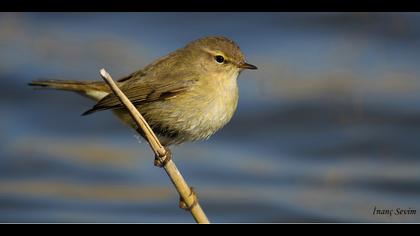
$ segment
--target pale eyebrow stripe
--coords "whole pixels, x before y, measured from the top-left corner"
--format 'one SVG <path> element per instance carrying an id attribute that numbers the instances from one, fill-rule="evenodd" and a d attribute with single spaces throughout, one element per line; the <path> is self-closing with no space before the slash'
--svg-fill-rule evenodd
<path id="1" fill-rule="evenodd" d="M 231 63 L 236 64 L 233 59 L 227 56 L 223 53 L 220 51 L 214 51 L 207 48 L 203 48 L 204 51 L 215 56 L 218 55 L 222 55 L 225 59 L 225 61 L 227 61 Z"/>

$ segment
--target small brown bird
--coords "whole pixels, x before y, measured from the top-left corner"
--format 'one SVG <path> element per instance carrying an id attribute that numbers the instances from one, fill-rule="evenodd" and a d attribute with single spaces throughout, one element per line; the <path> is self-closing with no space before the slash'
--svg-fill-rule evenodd
<path id="1" fill-rule="evenodd" d="M 236 43 L 226 37 L 216 36 L 211 36 L 196 40 L 177 50 L 159 59 L 142 69 L 118 80 L 117 85 L 137 108 L 157 135 L 163 145 L 179 144 L 188 141 L 205 140 L 230 121 L 237 107 L 238 97 L 237 77 L 243 69 L 257 69 L 256 66 L 246 63 L 244 55 Z M 85 115 L 98 111 L 112 109 L 121 120 L 135 128 L 135 124 L 119 100 L 110 90 L 106 83 L 101 81 L 38 80 L 28 84 L 32 86 L 38 86 L 55 89 L 74 91 L 93 99 L 98 102 L 93 108 L 83 113 Z"/>

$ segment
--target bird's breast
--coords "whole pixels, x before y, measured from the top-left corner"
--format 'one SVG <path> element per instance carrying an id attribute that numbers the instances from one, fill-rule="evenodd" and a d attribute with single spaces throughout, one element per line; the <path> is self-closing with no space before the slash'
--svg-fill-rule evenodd
<path id="1" fill-rule="evenodd" d="M 190 123 L 200 134 L 200 139 L 205 139 L 209 137 L 229 122 L 233 116 L 234 112 L 236 111 L 238 100 L 237 74 L 235 74 L 230 77 L 218 80 L 218 79 L 213 80 L 206 86 L 207 91 L 204 89 L 199 91 L 206 91 L 206 92 L 199 94 L 194 100 L 198 101 L 199 105 L 198 104 L 199 109 L 193 109 L 190 111 L 196 114 L 192 115 L 196 118 L 191 120 Z"/>
<path id="2" fill-rule="evenodd" d="M 159 138 L 166 144 L 178 144 L 187 141 L 195 141 L 207 139 L 230 121 L 236 109 L 238 100 L 238 90 L 236 81 L 236 77 L 232 76 L 225 80 L 215 81 L 207 80 L 208 84 L 200 83 L 190 90 L 164 101 L 141 105 L 139 109 L 145 117 L 154 130 L 158 132 Z"/>

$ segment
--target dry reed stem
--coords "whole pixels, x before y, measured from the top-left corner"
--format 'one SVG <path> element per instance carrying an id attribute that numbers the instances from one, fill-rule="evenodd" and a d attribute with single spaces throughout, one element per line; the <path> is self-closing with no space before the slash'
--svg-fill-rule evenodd
<path id="1" fill-rule="evenodd" d="M 198 201 L 198 198 L 188 185 L 172 160 L 172 158 L 165 160 L 170 155 L 169 150 L 165 149 L 156 136 L 151 128 L 139 112 L 131 102 L 119 88 L 105 69 L 101 69 L 100 73 L 102 77 L 109 86 L 113 92 L 127 109 L 130 114 L 137 125 L 143 131 L 150 146 L 161 163 L 166 163 L 163 167 L 179 194 L 181 199 L 180 205 L 184 203 L 191 213 L 197 223 L 210 223 L 207 217 L 201 207 Z"/>

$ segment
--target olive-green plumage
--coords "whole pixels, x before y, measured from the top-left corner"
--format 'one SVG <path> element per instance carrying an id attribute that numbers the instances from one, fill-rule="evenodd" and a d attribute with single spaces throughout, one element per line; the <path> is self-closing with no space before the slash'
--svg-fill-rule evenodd
<path id="1" fill-rule="evenodd" d="M 177 50 L 155 61 L 141 70 L 121 79 L 117 83 L 120 88 L 130 100 L 135 105 L 158 136 L 163 145 L 179 144 L 186 141 L 193 141 L 207 139 L 226 124 L 232 117 L 237 107 L 238 97 L 237 77 L 243 69 L 256 69 L 254 65 L 247 64 L 243 54 L 236 43 L 225 37 L 211 36 L 196 40 Z M 97 111 L 112 109 L 117 116 L 124 122 L 134 127 L 135 125 L 121 103 L 104 82 L 97 81 L 93 82 L 81 81 L 49 80 L 41 80 L 30 83 L 30 85 L 78 92 L 97 101 L 96 106 L 82 114 L 86 115 Z"/>

